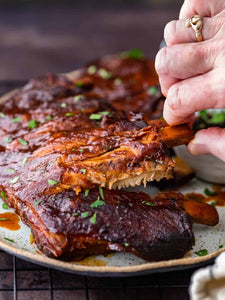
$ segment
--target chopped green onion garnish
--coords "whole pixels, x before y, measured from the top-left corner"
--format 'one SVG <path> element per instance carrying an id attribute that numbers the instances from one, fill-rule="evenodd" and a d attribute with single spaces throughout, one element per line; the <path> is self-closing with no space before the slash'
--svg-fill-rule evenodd
<path id="1" fill-rule="evenodd" d="M 108 115 L 111 113 L 107 111 L 102 111 L 102 112 L 91 114 L 90 117 L 91 120 L 100 120 L 102 117 L 102 115 Z"/>
<path id="2" fill-rule="evenodd" d="M 202 249 L 194 253 L 197 255 L 200 256 L 204 256 L 208 254 L 208 253 L 207 249 Z"/>
<path id="3" fill-rule="evenodd" d="M 114 81 L 114 84 L 117 85 L 121 85 L 122 84 L 122 80 L 120 78 L 116 78 Z"/>
<path id="4" fill-rule="evenodd" d="M 82 218 L 87 218 L 89 216 L 89 212 L 85 212 L 81 213 Z"/>
<path id="5" fill-rule="evenodd" d="M 74 101 L 76 102 L 85 97 L 82 95 L 77 95 L 75 96 L 74 97 Z"/>
<path id="6" fill-rule="evenodd" d="M 66 103 L 62 103 L 61 106 L 63 108 L 64 108 L 68 105 Z"/>
<path id="7" fill-rule="evenodd" d="M 5 118 L 5 114 L 1 112 L 0 111 L 0 116 L 1 118 Z"/>
<path id="8" fill-rule="evenodd" d="M 17 181 L 18 181 L 20 177 L 18 176 L 16 177 L 15 177 L 9 180 L 9 184 L 10 183 L 14 184 L 17 183 Z"/>
<path id="9" fill-rule="evenodd" d="M 14 240 L 6 238 L 3 238 L 6 240 L 10 242 L 14 243 Z"/>
<path id="10" fill-rule="evenodd" d="M 151 206 L 156 206 L 156 204 L 151 202 L 145 202 L 146 205 Z"/>
<path id="11" fill-rule="evenodd" d="M 101 68 L 98 70 L 98 74 L 104 79 L 110 79 L 112 76 L 111 72 L 108 71 L 102 68 Z"/>
<path id="12" fill-rule="evenodd" d="M 83 87 L 83 83 L 81 82 L 77 82 L 76 85 L 78 88 L 82 88 Z"/>
<path id="13" fill-rule="evenodd" d="M 146 201 L 142 201 L 141 203 L 149 206 L 156 206 L 156 204 L 151 202 Z"/>
<path id="14" fill-rule="evenodd" d="M 90 65 L 87 70 L 87 73 L 91 75 L 95 73 L 97 71 L 97 67 L 94 65 Z"/>
<path id="15" fill-rule="evenodd" d="M 106 150 L 110 148 L 109 145 L 106 145 L 104 149 Z"/>
<path id="16" fill-rule="evenodd" d="M 35 206 L 39 204 L 41 201 L 34 201 L 34 204 Z"/>
<path id="17" fill-rule="evenodd" d="M 102 199 L 104 200 L 104 195 L 103 190 L 100 186 L 99 188 L 99 192 Z"/>
<path id="18" fill-rule="evenodd" d="M 57 182 L 59 181 L 49 179 L 48 182 L 49 185 L 53 186 L 59 183 Z"/>
<path id="19" fill-rule="evenodd" d="M 143 57 L 144 56 L 142 51 L 138 49 L 132 49 L 132 50 L 124 52 L 123 51 L 120 55 L 121 58 L 127 58 L 138 59 L 142 59 Z"/>
<path id="20" fill-rule="evenodd" d="M 74 114 L 69 112 L 67 114 L 66 112 L 66 117 L 70 117 L 74 116 Z"/>
<path id="21" fill-rule="evenodd" d="M 15 171 L 14 169 L 7 168 L 6 171 L 12 174 L 16 172 Z"/>
<path id="22" fill-rule="evenodd" d="M 80 169 L 83 174 L 86 174 L 86 169 L 82 169 L 84 168 Z"/>
<path id="23" fill-rule="evenodd" d="M 97 213 L 95 212 L 91 218 L 90 221 L 92 224 L 96 224 Z"/>
<path id="24" fill-rule="evenodd" d="M 28 158 L 27 156 L 26 158 L 24 158 L 22 162 L 24 166 L 27 162 Z"/>
<path id="25" fill-rule="evenodd" d="M 28 128 L 31 129 L 33 129 L 37 127 L 38 125 L 37 121 L 35 120 L 30 120 L 28 124 Z"/>
<path id="26" fill-rule="evenodd" d="M 98 208 L 96 207 L 101 206 L 105 204 L 104 201 L 100 200 L 100 197 L 98 196 L 97 200 L 91 204 L 92 209 L 93 208 Z"/>
<path id="27" fill-rule="evenodd" d="M 7 203 L 3 203 L 2 206 L 3 209 L 8 209 L 9 208 Z"/>
<path id="28" fill-rule="evenodd" d="M 9 143 L 13 140 L 11 136 L 8 136 L 5 141 L 7 143 Z"/>
<path id="29" fill-rule="evenodd" d="M 72 215 L 75 216 L 77 216 L 79 214 L 75 212 L 74 211 Z"/>
<path id="30" fill-rule="evenodd" d="M 4 221 L 11 220 L 9 218 L 0 218 L 0 221 Z"/>
<path id="31" fill-rule="evenodd" d="M 124 244 L 127 248 L 129 245 L 129 243 L 124 243 Z"/>
<path id="32" fill-rule="evenodd" d="M 98 114 L 91 114 L 90 117 L 91 120 L 100 120 L 102 117 L 102 115 Z"/>
<path id="33" fill-rule="evenodd" d="M 210 189 L 206 188 L 205 189 L 204 191 L 205 195 L 210 196 L 216 196 L 217 194 L 217 192 L 209 190 Z"/>
<path id="34" fill-rule="evenodd" d="M 87 197 L 89 193 L 89 189 L 85 190 L 84 196 Z"/>
<path id="35" fill-rule="evenodd" d="M 0 194 L 3 199 L 7 199 L 7 197 L 4 191 L 1 191 Z"/>
<path id="36" fill-rule="evenodd" d="M 20 144 L 25 145 L 29 144 L 28 143 L 27 141 L 22 138 L 20 139 L 19 140 Z"/>
<path id="37" fill-rule="evenodd" d="M 47 114 L 46 119 L 50 121 L 51 119 L 52 121 L 52 116 L 50 115 L 48 115 Z"/>
<path id="38" fill-rule="evenodd" d="M 80 152 L 84 152 L 84 150 L 82 149 L 77 150 Z"/>
<path id="39" fill-rule="evenodd" d="M 11 120 L 13 124 L 14 123 L 20 122 L 21 118 L 22 117 L 17 117 L 15 118 L 14 118 Z"/>
<path id="40" fill-rule="evenodd" d="M 154 96 L 155 95 L 156 95 L 158 91 L 157 88 L 158 87 L 153 86 L 149 88 L 148 91 L 149 94 Z"/>

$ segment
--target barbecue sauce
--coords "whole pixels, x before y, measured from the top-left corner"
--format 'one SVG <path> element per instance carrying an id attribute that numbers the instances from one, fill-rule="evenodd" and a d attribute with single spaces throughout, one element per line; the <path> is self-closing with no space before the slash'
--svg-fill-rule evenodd
<path id="1" fill-rule="evenodd" d="M 106 266 L 107 264 L 107 262 L 99 259 L 96 259 L 95 256 L 89 256 L 91 257 L 86 257 L 86 258 L 80 261 L 75 261 L 75 262 L 85 266 L 97 266 L 95 267 Z"/>
<path id="2" fill-rule="evenodd" d="M 30 244 L 32 245 L 34 243 L 34 239 L 32 233 L 30 235 Z"/>
<path id="3" fill-rule="evenodd" d="M 7 212 L 8 213 L 4 213 L 0 214 L 0 227 L 2 227 L 8 229 L 12 231 L 16 231 L 20 229 L 22 227 L 19 224 L 20 219 L 19 218 L 15 213 Z"/>
<path id="4" fill-rule="evenodd" d="M 220 186 L 213 185 L 213 191 L 217 194 L 213 195 L 205 196 L 201 194 L 197 193 L 188 193 L 184 195 L 185 199 L 203 203 L 207 203 L 212 202 L 214 205 L 219 206 L 225 206 L 225 190 L 224 192 Z"/>

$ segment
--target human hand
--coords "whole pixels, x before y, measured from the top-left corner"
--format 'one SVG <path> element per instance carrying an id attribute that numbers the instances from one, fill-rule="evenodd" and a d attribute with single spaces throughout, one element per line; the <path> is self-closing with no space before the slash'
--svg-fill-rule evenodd
<path id="1" fill-rule="evenodd" d="M 225 1 L 223 0 L 206 0 L 208 1 L 202 0 L 185 0 L 181 8 L 179 16 L 179 19 L 185 19 L 197 14 L 206 17 L 212 17 L 220 13 L 225 7 Z"/>
<path id="2" fill-rule="evenodd" d="M 165 28 L 165 39 L 168 47 L 161 49 L 157 55 L 156 60 L 156 69 L 158 73 L 162 91 L 167 98 L 164 107 L 164 117 L 169 124 L 178 124 L 186 122 L 190 122 L 194 112 L 201 110 L 212 108 L 225 108 L 225 76 L 223 76 L 225 64 L 225 1 L 209 1 L 199 7 L 198 3 L 203 1 L 188 1 L 186 0 L 181 10 L 181 16 L 189 17 L 196 13 L 201 15 L 204 13 L 211 17 L 203 18 L 203 25 L 202 34 L 205 42 L 196 43 L 194 30 L 185 27 L 184 20 L 171 21 Z M 216 128 L 199 131 L 192 143 L 189 144 L 189 151 L 194 154 L 211 153 L 225 160 L 225 130 Z M 191 3 L 190 2 L 197 5 L 188 7 L 185 3 Z M 214 147 L 211 146 L 215 140 Z M 203 13 L 200 11 L 201 6 Z M 191 15 L 185 16 L 188 13 Z M 223 10 L 219 12 L 222 7 Z"/>

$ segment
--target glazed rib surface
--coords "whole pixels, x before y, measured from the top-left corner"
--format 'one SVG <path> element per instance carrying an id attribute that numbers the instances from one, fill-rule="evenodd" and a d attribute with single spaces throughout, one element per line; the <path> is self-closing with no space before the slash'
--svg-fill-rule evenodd
<path id="1" fill-rule="evenodd" d="M 167 199 L 162 199 L 156 204 L 153 199 L 143 193 L 132 194 L 127 192 L 104 189 L 104 200 L 99 193 L 99 186 L 110 189 L 137 185 L 154 179 L 171 178 L 174 164 L 166 147 L 186 143 L 191 139 L 192 133 L 187 126 L 169 127 L 161 120 L 150 121 L 149 115 L 155 116 L 155 96 L 149 94 L 150 87 L 157 82 L 150 63 L 146 60 L 111 57 L 111 65 L 110 59 L 97 61 L 95 72 L 90 75 L 90 65 L 82 69 L 78 76 L 53 75 L 49 74 L 42 78 L 30 80 L 28 84 L 11 94 L 5 103 L 0 104 L 0 190 L 5 193 L 8 204 L 14 207 L 25 223 L 31 227 L 37 245 L 48 256 L 60 258 L 78 258 L 97 253 L 106 253 L 112 250 L 119 251 L 127 251 L 148 260 L 159 260 L 180 257 L 191 248 L 193 241 L 190 218 L 181 205 L 178 195 L 168 195 Z M 144 92 L 148 104 L 147 114 L 139 113 L 140 103 L 132 100 L 141 98 Z M 104 202 L 102 205 L 92 206 L 97 200 Z M 130 107 L 127 98 L 133 101 Z M 90 190 L 89 195 L 85 196 L 86 190 Z M 130 112 L 136 103 L 136 109 Z M 153 96 L 154 102 L 148 101 Z M 153 205 L 145 204 L 153 201 Z M 86 211 L 87 217 L 82 216 Z M 171 247 L 175 243 L 177 247 Z"/>

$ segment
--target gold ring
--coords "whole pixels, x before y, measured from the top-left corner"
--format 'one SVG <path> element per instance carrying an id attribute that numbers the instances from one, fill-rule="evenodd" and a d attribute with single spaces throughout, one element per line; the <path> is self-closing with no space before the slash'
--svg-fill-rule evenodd
<path id="1" fill-rule="evenodd" d="M 203 21 L 202 17 L 199 15 L 196 15 L 192 16 L 192 17 L 185 20 L 185 27 L 190 27 L 190 26 L 194 29 L 196 38 L 198 42 L 204 41 L 203 40 L 202 33 Z"/>

